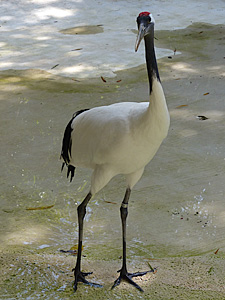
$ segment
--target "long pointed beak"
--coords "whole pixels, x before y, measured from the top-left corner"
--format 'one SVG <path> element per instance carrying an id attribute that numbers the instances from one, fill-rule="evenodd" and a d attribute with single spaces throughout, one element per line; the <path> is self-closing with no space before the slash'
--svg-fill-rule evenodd
<path id="1" fill-rule="evenodd" d="M 140 24 L 139 30 L 138 33 L 136 42 L 135 47 L 135 52 L 137 52 L 137 51 L 142 39 L 144 38 L 145 34 L 145 28 L 144 24 Z"/>

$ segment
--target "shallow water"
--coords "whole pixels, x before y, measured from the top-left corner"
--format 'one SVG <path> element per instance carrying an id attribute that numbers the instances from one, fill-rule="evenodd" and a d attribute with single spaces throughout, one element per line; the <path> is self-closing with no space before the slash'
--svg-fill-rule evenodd
<path id="1" fill-rule="evenodd" d="M 121 229 L 119 208 L 125 192 L 125 182 L 122 176 L 116 177 L 100 192 L 93 199 L 88 207 L 85 221 L 83 261 L 84 269 L 93 270 L 92 280 L 105 285 L 103 289 L 93 289 L 90 296 L 90 287 L 79 285 L 78 296 L 82 300 L 94 295 L 98 299 L 124 299 L 148 299 L 152 294 L 152 299 L 164 299 L 168 291 L 175 295 L 187 295 L 186 299 L 199 296 L 197 290 L 201 291 L 203 299 L 216 299 L 224 293 L 222 267 L 224 259 L 225 240 L 224 235 L 225 220 L 224 203 L 224 176 L 225 148 L 223 139 L 225 126 L 223 93 L 224 89 L 223 73 L 219 61 L 215 61 L 216 53 L 206 52 L 210 39 L 214 38 L 218 49 L 223 46 L 218 30 L 225 30 L 215 26 L 208 27 L 204 47 L 198 37 L 200 31 L 208 26 L 198 24 L 187 29 L 170 32 L 158 32 L 159 46 L 165 35 L 170 35 L 170 47 L 179 46 L 183 55 L 162 59 L 159 64 L 162 79 L 171 115 L 171 125 L 169 134 L 153 161 L 147 166 L 144 175 L 132 192 L 129 208 L 127 246 L 129 268 L 133 270 L 149 268 L 147 262 L 160 269 L 157 274 L 149 274 L 138 283 L 148 291 L 143 296 L 124 284 L 114 291 L 110 291 L 110 286 L 116 278 L 121 262 Z M 0 120 L 1 136 L 1 204 L 0 217 L 1 223 L 2 299 L 65 299 L 73 296 L 72 289 L 73 278 L 71 270 L 74 266 L 75 257 L 68 254 L 60 253 L 60 249 L 68 250 L 77 243 L 77 222 L 76 207 L 88 192 L 91 172 L 85 169 L 78 169 L 72 184 L 66 178 L 66 172 L 60 173 L 61 163 L 59 159 L 62 138 L 65 126 L 75 110 L 123 101 L 139 101 L 148 99 L 148 90 L 145 67 L 141 66 L 136 68 L 118 72 L 116 77 L 103 82 L 101 78 L 75 81 L 70 78 L 57 77 L 40 70 L 17 71 L 9 70 L 0 73 L 1 94 L 0 103 L 2 115 Z M 185 44 L 182 39 L 188 35 L 193 37 L 193 45 L 190 46 L 191 38 Z M 206 120 L 198 119 L 199 115 L 207 116 Z M 179 275 L 179 279 L 172 278 L 177 271 Z M 164 271 L 165 277 L 159 272 Z M 173 285 L 177 287 L 176 294 Z M 38 207 L 43 209 L 33 210 Z"/>

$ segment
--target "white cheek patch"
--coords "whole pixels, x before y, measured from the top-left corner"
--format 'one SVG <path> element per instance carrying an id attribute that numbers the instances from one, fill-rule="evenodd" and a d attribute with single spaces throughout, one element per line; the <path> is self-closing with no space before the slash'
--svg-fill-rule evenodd
<path id="1" fill-rule="evenodd" d="M 151 22 L 155 24 L 155 20 L 152 14 L 151 15 L 151 12 L 149 16 L 151 17 Z"/>

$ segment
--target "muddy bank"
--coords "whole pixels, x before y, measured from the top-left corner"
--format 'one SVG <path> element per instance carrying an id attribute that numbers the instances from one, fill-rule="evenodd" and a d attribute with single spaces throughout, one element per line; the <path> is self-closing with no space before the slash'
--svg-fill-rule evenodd
<path id="1" fill-rule="evenodd" d="M 131 199 L 128 222 L 128 260 L 129 271 L 149 269 L 148 262 L 154 267 L 158 267 L 158 272 L 136 280 L 146 292 L 140 293 L 124 283 L 115 290 L 110 290 L 121 264 L 121 232 L 119 209 L 124 192 L 124 182 L 122 177 L 114 178 L 103 191 L 96 195 L 89 206 L 85 226 L 83 270 L 94 272 L 90 279 L 104 285 L 103 289 L 92 289 L 81 284 L 76 295 L 81 299 L 167 299 L 225 299 L 224 276 L 225 241 L 224 236 L 225 219 L 224 204 L 224 168 L 225 160 L 224 131 L 225 127 L 224 80 L 224 25 L 195 24 L 183 30 L 156 32 L 156 43 L 158 47 L 169 47 L 176 54 L 159 60 L 159 68 L 171 116 L 171 127 L 168 137 L 153 160 L 146 168 L 143 178 L 134 189 Z M 61 174 L 59 156 L 64 128 L 75 110 L 123 101 L 148 101 L 148 88 L 145 65 L 138 67 L 118 72 L 115 78 L 76 79 L 56 76 L 41 70 L 8 70 L 0 72 L 1 146 L 1 208 L 0 212 L 1 232 L 1 299 L 68 299 L 74 297 L 72 290 L 72 273 L 75 257 L 58 252 L 61 248 L 67 250 L 77 243 L 77 223 L 76 208 L 89 189 L 90 171 L 79 169 L 72 185 L 67 181 L 65 173 Z M 43 209 L 33 210 L 38 207 Z"/>

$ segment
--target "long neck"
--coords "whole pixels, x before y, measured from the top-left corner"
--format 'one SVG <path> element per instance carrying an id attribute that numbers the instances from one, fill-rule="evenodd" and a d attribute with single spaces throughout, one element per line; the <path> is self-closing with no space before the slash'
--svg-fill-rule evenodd
<path id="1" fill-rule="evenodd" d="M 146 116 L 147 124 L 151 123 L 153 127 L 147 126 L 149 129 L 154 128 L 155 131 L 158 127 L 158 133 L 160 137 L 164 138 L 167 134 L 169 126 L 170 119 L 168 110 L 164 93 L 161 83 L 159 74 L 157 64 L 154 47 L 154 30 L 152 27 L 152 33 L 147 35 L 145 38 L 146 57 L 146 61 L 149 81 L 150 93 L 150 101 L 147 112 Z"/>
<path id="2" fill-rule="evenodd" d="M 145 39 L 145 50 L 147 70 L 148 72 L 149 83 L 150 91 L 149 89 L 150 94 L 152 93 L 153 83 L 153 79 L 156 78 L 157 78 L 159 82 L 160 80 L 157 64 L 155 53 L 154 44 L 154 28 L 152 28 L 152 32 L 146 36 L 145 35 L 144 41 Z"/>

